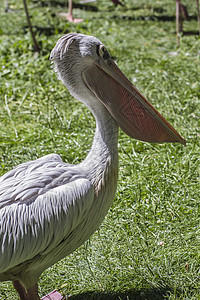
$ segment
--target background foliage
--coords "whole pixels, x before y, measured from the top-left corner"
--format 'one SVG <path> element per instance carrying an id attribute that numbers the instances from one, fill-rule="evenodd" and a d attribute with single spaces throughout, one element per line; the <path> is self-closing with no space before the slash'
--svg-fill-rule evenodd
<path id="1" fill-rule="evenodd" d="M 175 18 L 175 2 L 171 0 L 126 0 L 125 6 L 114 7 L 111 1 L 103 0 L 85 4 L 74 1 L 74 16 L 85 20 L 79 24 L 70 24 L 58 14 L 67 11 L 67 2 L 63 0 L 31 0 L 28 4 L 34 29 L 42 50 L 39 56 L 34 58 L 32 43 L 21 0 L 9 1 L 11 11 L 4 13 L 4 1 L 1 0 L 0 27 L 0 175 L 21 163 L 54 152 L 59 153 L 65 162 L 78 163 L 86 156 L 91 145 L 95 126 L 93 117 L 85 107 L 72 97 L 53 72 L 49 59 L 50 52 L 61 35 L 70 32 L 77 32 L 94 35 L 102 41 L 125 74 L 187 140 L 187 147 L 175 144 L 155 145 L 132 140 L 120 131 L 119 145 L 120 163 L 120 172 L 118 190 L 112 206 L 105 220 L 99 229 L 88 242 L 67 258 L 45 271 L 40 280 L 40 294 L 43 295 L 56 288 L 71 299 L 200 299 L 200 267 L 200 209 L 199 186 L 199 123 L 200 107 L 199 68 L 200 43 L 197 28 L 195 0 L 182 1 L 187 5 L 191 21 L 184 22 L 184 33 L 181 37 L 181 47 L 176 53 Z M 11 283 L 5 282 L 0 285 L 0 299 L 17 299 Z"/>

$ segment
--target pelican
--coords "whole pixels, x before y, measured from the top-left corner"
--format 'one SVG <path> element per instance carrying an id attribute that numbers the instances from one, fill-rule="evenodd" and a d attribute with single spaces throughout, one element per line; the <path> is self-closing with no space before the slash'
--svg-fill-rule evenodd
<path id="1" fill-rule="evenodd" d="M 86 157 L 81 163 L 74 165 L 65 163 L 58 154 L 51 154 L 19 165 L 5 174 L 0 179 L 0 281 L 11 280 L 21 299 L 26 300 L 39 300 L 37 281 L 43 271 L 74 251 L 80 246 L 92 235 L 102 222 L 110 207 L 117 187 L 118 173 L 118 131 L 119 127 L 128 135 L 139 140 L 156 143 L 177 142 L 185 145 L 185 141 L 164 118 L 131 83 L 125 76 L 112 59 L 106 47 L 95 37 L 75 33 L 71 33 L 60 38 L 51 53 L 50 57 L 53 62 L 59 77 L 73 96 L 83 102 L 92 112 L 96 121 L 96 129 L 91 149 Z"/>

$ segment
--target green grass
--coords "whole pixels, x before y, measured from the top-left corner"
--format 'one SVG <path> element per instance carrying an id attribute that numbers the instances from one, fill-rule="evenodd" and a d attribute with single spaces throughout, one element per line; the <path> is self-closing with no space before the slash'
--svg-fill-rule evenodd
<path id="1" fill-rule="evenodd" d="M 50 52 L 61 35 L 68 32 L 79 32 L 96 36 L 104 43 L 125 74 L 153 104 L 173 125 L 187 141 L 186 148 L 176 144 L 152 145 L 133 140 L 120 131 L 119 145 L 120 167 L 118 190 L 112 206 L 101 227 L 86 243 L 70 256 L 45 271 L 39 280 L 40 294 L 43 295 L 56 288 L 71 299 L 200 299 L 200 232 L 199 159 L 200 147 L 199 143 L 200 87 L 199 82 L 200 66 L 199 62 L 200 40 L 196 33 L 198 28 L 196 20 L 195 1 L 187 1 L 191 20 L 183 23 L 185 34 L 181 36 L 181 45 L 178 55 L 172 56 L 170 52 L 176 51 L 175 20 L 175 1 L 126 0 L 126 6 L 114 8 L 110 0 L 98 1 L 94 3 L 82 5 L 75 1 L 74 17 L 85 18 L 81 24 L 70 24 L 57 16 L 58 12 L 67 10 L 65 0 L 46 2 L 42 0 L 28 3 L 37 38 L 42 48 L 41 54 L 34 60 L 31 39 L 27 26 L 21 1 L 10 0 L 12 12 L 6 13 L 1 9 L 0 20 L 0 176 L 20 163 L 54 152 L 59 153 L 65 162 L 78 163 L 86 156 L 91 145 L 95 126 L 94 119 L 85 107 L 72 97 L 53 72 L 49 59 Z M 5 282 L 0 285 L 0 299 L 17 299 L 11 283 Z M 2 8 L 5 3 L 1 0 Z"/>

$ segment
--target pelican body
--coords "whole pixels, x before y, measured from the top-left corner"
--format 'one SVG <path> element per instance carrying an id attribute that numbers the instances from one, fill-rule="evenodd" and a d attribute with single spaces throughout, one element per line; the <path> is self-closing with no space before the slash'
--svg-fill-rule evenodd
<path id="1" fill-rule="evenodd" d="M 92 112 L 96 121 L 96 129 L 91 149 L 86 157 L 80 164 L 74 165 L 65 163 L 58 154 L 50 154 L 39 159 L 21 164 L 5 174 L 0 179 L 0 281 L 12 280 L 15 288 L 21 299 L 30 300 L 40 299 L 38 294 L 37 281 L 44 270 L 71 253 L 81 245 L 92 235 L 102 222 L 110 207 L 117 187 L 118 171 L 118 132 L 119 126 L 129 136 L 143 141 L 160 143 L 167 142 L 178 142 L 185 145 L 185 141 L 131 83 L 120 70 L 111 58 L 109 53 L 103 44 L 95 37 L 72 33 L 61 37 L 50 54 L 59 77 L 73 96 L 83 102 Z"/>

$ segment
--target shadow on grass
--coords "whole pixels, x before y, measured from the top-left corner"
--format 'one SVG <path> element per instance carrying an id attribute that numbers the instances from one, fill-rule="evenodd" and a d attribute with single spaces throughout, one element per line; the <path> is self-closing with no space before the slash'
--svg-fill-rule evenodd
<path id="1" fill-rule="evenodd" d="M 166 288 L 162 288 L 145 290 L 136 291 L 136 290 L 124 292 L 113 293 L 99 292 L 101 293 L 91 292 L 83 293 L 76 295 L 71 296 L 66 299 L 73 300 L 128 300 L 126 299 L 135 300 L 159 300 L 166 299 L 166 297 L 172 290 L 171 288 L 165 287 Z"/>
<path id="2" fill-rule="evenodd" d="M 144 15 L 136 16 L 118 15 L 114 15 L 110 17 L 114 19 L 121 19 L 131 21 L 150 21 L 171 22 L 175 22 L 176 18 L 175 16 L 171 15 L 159 15 L 161 16 L 155 15 Z M 190 20 L 197 20 L 197 16 L 190 16 Z"/>
<path id="3" fill-rule="evenodd" d="M 57 27 L 51 26 L 52 27 L 46 26 L 47 27 L 43 26 L 34 26 L 34 29 L 36 33 L 40 35 L 44 34 L 45 36 L 49 36 L 57 34 L 65 34 L 69 33 L 69 30 L 67 29 L 63 30 L 65 29 Z M 28 27 L 26 27 L 26 31 L 28 31 Z"/>
<path id="4" fill-rule="evenodd" d="M 183 31 L 183 36 L 188 36 L 195 35 L 199 35 L 199 31 Z"/>
<path id="5" fill-rule="evenodd" d="M 48 1 L 44 0 L 33 0 L 32 2 L 36 5 L 40 7 L 62 7 L 66 9 L 67 9 L 68 5 L 68 3 L 67 1 L 51 0 Z M 73 8 L 81 9 L 83 10 L 96 12 L 99 11 L 97 6 L 86 3 L 73 3 Z"/>

